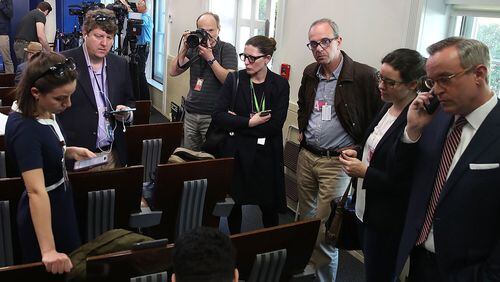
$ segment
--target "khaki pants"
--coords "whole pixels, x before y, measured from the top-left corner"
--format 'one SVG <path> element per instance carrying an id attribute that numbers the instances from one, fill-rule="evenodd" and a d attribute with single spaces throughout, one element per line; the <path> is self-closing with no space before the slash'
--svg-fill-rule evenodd
<path id="1" fill-rule="evenodd" d="M 318 218 L 322 220 L 315 248 L 311 258 L 310 263 L 315 269 L 319 281 L 335 281 L 338 263 L 338 251 L 339 250 L 324 242 L 325 230 L 325 223 L 331 212 L 330 203 L 334 198 L 341 197 L 349 183 L 350 177 L 342 170 L 342 166 L 337 157 L 324 157 L 318 156 L 303 148 L 302 148 L 298 155 L 297 174 L 297 179 L 299 202 L 299 213 L 301 219 Z"/>
<path id="2" fill-rule="evenodd" d="M 19 64 L 23 63 L 25 60 L 25 53 L 24 48 L 26 48 L 29 43 L 30 42 L 25 41 L 17 40 L 14 43 L 14 50 L 16 57 L 18 65 Z"/>
<path id="3" fill-rule="evenodd" d="M 11 58 L 10 47 L 9 36 L 7 35 L 0 35 L 0 55 L 2 56 L 5 68 L 5 73 L 14 73 L 14 66 Z"/>
<path id="4" fill-rule="evenodd" d="M 186 111 L 184 121 L 184 136 L 183 147 L 196 151 L 200 151 L 202 146 L 205 141 L 205 136 L 211 121 L 211 116 L 202 114 L 190 113 Z"/>

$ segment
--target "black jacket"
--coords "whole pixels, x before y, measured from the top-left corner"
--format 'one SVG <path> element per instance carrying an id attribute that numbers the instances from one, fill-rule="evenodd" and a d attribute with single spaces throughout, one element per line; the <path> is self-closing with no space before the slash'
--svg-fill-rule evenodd
<path id="1" fill-rule="evenodd" d="M 434 215 L 433 228 L 437 265 L 441 273 L 441 280 L 458 282 L 473 281 L 500 281 L 500 209 L 500 166 L 500 100 L 484 120 L 454 167 L 442 189 Z M 414 247 L 421 230 L 433 188 L 447 134 L 454 117 L 444 112 L 440 106 L 432 120 L 425 128 L 418 142 L 414 144 L 399 143 L 396 151 L 401 165 L 415 168 L 411 171 L 413 177 L 411 194 L 397 262 L 396 274 L 400 273 L 410 252 Z"/>
<path id="2" fill-rule="evenodd" d="M 215 124 L 217 126 L 234 132 L 234 136 L 228 138 L 224 147 L 225 155 L 235 157 L 237 163 L 235 168 L 243 170 L 235 173 L 241 173 L 247 178 L 250 174 L 253 166 L 257 148 L 257 139 L 262 137 L 266 138 L 266 142 L 271 142 L 272 146 L 272 151 L 274 178 L 274 191 L 267 191 L 274 194 L 272 196 L 275 201 L 274 205 L 280 209 L 286 208 L 284 181 L 283 144 L 282 128 L 285 121 L 288 109 L 289 99 L 289 84 L 287 80 L 269 70 L 267 72 L 265 83 L 266 105 L 271 105 L 271 119 L 266 123 L 250 128 L 248 126 L 249 118 L 251 111 L 251 98 L 249 84 L 250 76 L 243 70 L 239 72 L 239 81 L 237 94 L 235 98 L 234 107 L 235 116 L 228 113 L 233 95 L 232 93 L 233 85 L 233 74 L 230 74 L 221 88 L 221 96 L 217 103 L 212 117 Z M 244 204 L 246 199 L 240 199 L 240 195 L 244 194 L 241 190 L 243 187 L 233 185 L 231 194 L 236 197 L 236 202 Z M 267 195 L 261 195 L 263 198 Z"/>
<path id="3" fill-rule="evenodd" d="M 92 87 L 91 81 L 82 47 L 78 47 L 61 53 L 67 57 L 72 57 L 76 63 L 78 72 L 77 86 L 75 91 L 71 97 L 72 102 L 72 106 L 57 116 L 66 135 L 66 141 L 69 146 L 78 146 L 87 148 L 92 151 L 96 151 L 96 147 L 98 124 L 98 112 L 94 93 Z M 117 105 L 121 105 L 133 106 L 134 102 L 128 63 L 125 59 L 111 53 L 106 56 L 107 64 L 107 74 L 108 96 L 114 109 Z M 118 151 L 120 162 L 124 165 L 127 163 L 125 138 L 121 122 L 117 122 L 117 127 L 114 134 L 115 136 L 114 146 Z"/>
<path id="4" fill-rule="evenodd" d="M 408 108 L 408 105 L 400 114 L 379 142 L 376 147 L 371 158 L 370 164 L 366 172 L 361 189 L 366 189 L 365 210 L 363 218 L 363 222 L 378 232 L 387 232 L 387 231 L 400 233 L 403 227 L 408 203 L 409 193 L 410 179 L 406 177 L 401 177 L 398 164 L 395 161 L 395 151 L 405 126 Z M 365 137 L 365 141 L 373 131 L 392 104 L 386 104 L 379 113 L 368 129 Z"/>

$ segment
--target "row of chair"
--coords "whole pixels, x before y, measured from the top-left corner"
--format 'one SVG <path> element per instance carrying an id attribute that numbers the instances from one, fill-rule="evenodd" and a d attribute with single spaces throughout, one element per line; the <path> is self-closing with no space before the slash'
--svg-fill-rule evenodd
<path id="1" fill-rule="evenodd" d="M 231 236 L 231 240 L 237 252 L 236 260 L 241 279 L 248 281 L 287 281 L 302 274 L 312 252 L 319 228 L 320 220 L 315 219 L 247 232 Z M 129 250 L 87 258 L 87 281 L 167 281 L 167 272 L 172 273 L 172 251 L 176 244 L 170 244 L 164 247 L 136 250 Z M 35 263 L 4 268 L 0 268 L 0 280 L 5 281 L 31 281 L 35 276 L 37 281 L 64 281 L 64 275 L 52 275 L 47 273 L 41 263 Z"/>
<path id="2" fill-rule="evenodd" d="M 186 231 L 202 225 L 207 226 L 218 227 L 220 215 L 214 215 L 214 210 L 218 204 L 225 204 L 232 175 L 233 159 L 219 159 L 177 164 L 165 164 L 159 165 L 156 173 L 155 190 L 153 197 L 155 205 L 152 210 L 162 214 L 160 224 L 151 228 L 150 233 L 156 238 L 168 238 L 172 241 Z M 105 231 L 115 228 L 123 228 L 140 227 L 139 223 L 134 223 L 134 217 L 141 214 L 140 206 L 142 190 L 143 166 L 134 166 L 112 170 L 96 172 L 76 172 L 69 175 L 74 194 L 76 213 L 81 233 L 81 238 L 85 241 L 89 241 Z M 19 243 L 17 237 L 16 216 L 18 202 L 24 190 L 22 178 L 7 178 L 0 180 L 0 201 L 6 202 L 2 211 L 2 234 L 13 234 L 9 236 L 2 236 L 6 241 L 11 237 L 11 242 L 1 242 L 2 246 L 13 246 L 0 248 L 0 256 L 6 258 L 3 264 L 8 265 L 20 261 Z"/>

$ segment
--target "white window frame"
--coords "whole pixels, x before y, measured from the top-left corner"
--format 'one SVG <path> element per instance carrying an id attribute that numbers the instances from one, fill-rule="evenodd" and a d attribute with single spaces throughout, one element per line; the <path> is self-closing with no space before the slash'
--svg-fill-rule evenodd
<path id="1" fill-rule="evenodd" d="M 241 40 L 241 27 L 248 26 L 250 30 L 249 38 L 255 35 L 255 29 L 265 29 L 265 34 L 263 35 L 274 37 L 277 41 L 282 32 L 278 23 L 282 17 L 280 14 L 284 9 L 284 4 L 285 0 L 266 0 L 266 20 L 262 20 L 256 19 L 256 14 L 258 13 L 257 6 L 258 0 L 251 0 L 251 8 L 250 19 L 245 19 L 242 17 L 243 13 L 243 7 L 242 0 L 235 0 L 236 2 L 234 14 L 235 14 L 235 31 L 234 38 L 225 39 L 230 42 L 234 42 L 237 53 L 242 52 L 244 47 L 244 41 Z M 209 0 L 209 11 L 218 12 L 213 10 L 212 0 Z M 275 7 L 279 11 L 277 20 L 274 16 L 276 12 Z M 239 69 L 245 68 L 243 64 L 239 61 Z M 272 62 L 270 62 L 270 66 L 272 66 Z"/>

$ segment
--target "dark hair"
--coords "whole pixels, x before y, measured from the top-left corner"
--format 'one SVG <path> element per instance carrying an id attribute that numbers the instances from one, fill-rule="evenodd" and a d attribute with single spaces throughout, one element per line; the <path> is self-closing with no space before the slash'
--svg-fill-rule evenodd
<path id="1" fill-rule="evenodd" d="M 274 38 L 269 38 L 265 36 L 261 35 L 257 35 L 257 36 L 252 37 L 246 41 L 245 45 L 251 45 L 257 48 L 264 55 L 268 55 L 272 56 L 274 52 L 276 49 L 276 44 L 277 44 Z"/>
<path id="2" fill-rule="evenodd" d="M 115 13 L 111 10 L 107 9 L 94 9 L 96 10 L 91 10 L 86 13 L 82 29 L 87 33 L 94 29 L 99 28 L 106 32 L 108 34 L 114 35 L 118 31 L 118 27 L 116 21 L 116 17 Z M 100 16 L 108 18 L 109 20 L 99 21 L 95 19 Z"/>
<path id="3" fill-rule="evenodd" d="M 393 67 L 395 70 L 399 71 L 402 81 L 406 83 L 417 81 L 426 74 L 425 67 L 426 59 L 420 55 L 420 53 L 414 50 L 403 48 L 392 51 L 381 60 L 381 64 L 386 63 Z"/>
<path id="4" fill-rule="evenodd" d="M 198 22 L 201 17 L 205 15 L 209 15 L 213 17 L 215 19 L 217 26 L 217 27 L 220 31 L 220 19 L 218 15 L 214 13 L 210 12 L 205 12 L 198 16 L 197 20 L 196 18 L 196 24 L 198 28 Z"/>
<path id="5" fill-rule="evenodd" d="M 41 94 L 44 95 L 57 88 L 63 86 L 76 80 L 78 75 L 76 70 L 65 69 L 62 77 L 56 77 L 50 72 L 46 73 L 49 69 L 51 67 L 59 63 L 64 63 L 66 58 L 62 55 L 54 52 L 42 51 L 33 55 L 29 61 L 19 84 L 16 89 L 16 96 L 19 110 L 21 111 L 24 116 L 32 118 L 36 116 L 37 102 L 31 92 L 31 87 L 36 87 Z"/>
<path id="6" fill-rule="evenodd" d="M 52 10 L 52 6 L 47 2 L 41 2 L 37 5 L 37 9 L 38 9 L 44 12 L 47 11 L 48 11 L 49 14 Z"/>
<path id="7" fill-rule="evenodd" d="M 173 255 L 173 266 L 177 282 L 191 282 L 198 281 L 221 282 L 232 281 L 234 277 L 235 261 L 235 252 L 229 237 L 212 228 L 201 227 L 186 233 L 176 240 Z"/>

